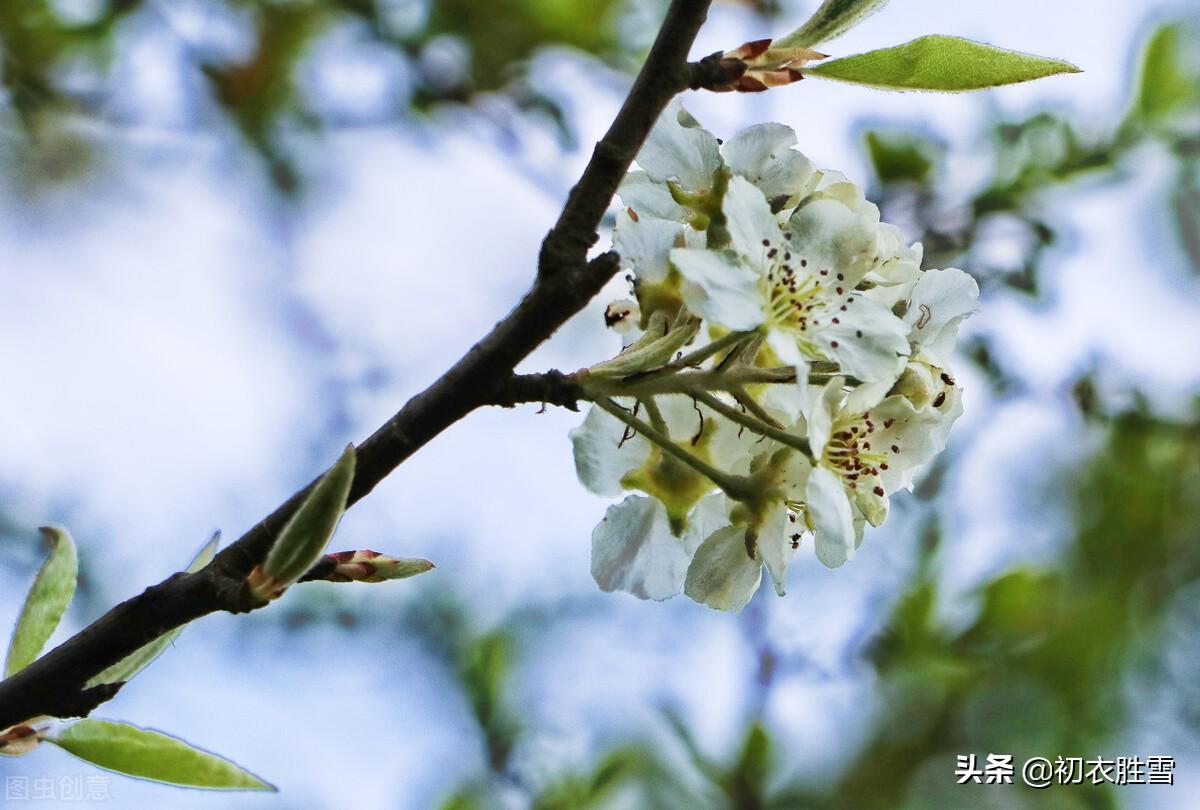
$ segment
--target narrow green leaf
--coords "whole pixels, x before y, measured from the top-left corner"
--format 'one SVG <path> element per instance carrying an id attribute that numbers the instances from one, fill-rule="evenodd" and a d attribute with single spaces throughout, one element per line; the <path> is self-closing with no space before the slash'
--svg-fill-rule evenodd
<path id="1" fill-rule="evenodd" d="M 334 532 L 343 513 L 354 476 L 356 457 L 353 445 L 349 445 L 338 460 L 319 481 L 282 530 L 266 559 L 263 569 L 266 574 L 285 586 L 294 582 L 318 561 Z"/>
<path id="2" fill-rule="evenodd" d="M 41 527 L 40 532 L 54 544 L 49 556 L 38 573 L 26 599 L 10 642 L 5 667 L 5 677 L 9 677 L 27 666 L 36 659 L 63 616 L 75 593 L 78 570 L 77 552 L 70 534 L 64 529 L 53 527 Z"/>
<path id="3" fill-rule="evenodd" d="M 1156 30 L 1147 44 L 1142 59 L 1136 107 L 1138 114 L 1148 121 L 1156 121 L 1190 105 L 1200 97 L 1200 76 L 1190 74 L 1185 68 L 1181 53 L 1185 32 L 1183 24 L 1176 23 L 1161 26 Z"/>
<path id="4" fill-rule="evenodd" d="M 274 787 L 228 760 L 194 747 L 177 738 L 155 731 L 120 722 L 84 718 L 45 739 L 79 758 L 105 769 L 140 778 L 176 785 L 210 789 L 276 791 Z"/>
<path id="5" fill-rule="evenodd" d="M 771 46 L 775 48 L 784 48 L 788 47 L 805 48 L 836 38 L 881 8 L 888 0 L 825 0 L 809 20 L 793 32 L 775 40 Z"/>
<path id="6" fill-rule="evenodd" d="M 86 687 L 123 682 L 127 682 L 151 663 L 171 645 L 183 630 L 186 624 L 166 633 L 95 676 L 87 682 Z M 194 573 L 208 564 L 214 557 L 219 541 L 220 534 L 216 533 L 201 549 L 185 570 L 189 573 Z"/>
<path id="7" fill-rule="evenodd" d="M 932 35 L 923 37 L 902 45 L 837 59 L 804 69 L 804 74 L 886 89 L 903 90 L 968 91 L 1033 80 L 1056 74 L 1081 72 L 1079 68 L 1067 62 L 1003 49 L 955 37 Z"/>

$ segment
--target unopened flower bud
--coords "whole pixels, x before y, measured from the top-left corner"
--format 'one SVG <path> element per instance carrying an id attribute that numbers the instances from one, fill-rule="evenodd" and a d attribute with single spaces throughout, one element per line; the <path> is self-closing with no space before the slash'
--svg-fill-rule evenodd
<path id="1" fill-rule="evenodd" d="M 323 568 L 327 569 L 319 578 L 335 582 L 348 582 L 352 581 L 374 583 L 397 579 L 403 579 L 427 572 L 435 567 L 434 563 L 425 559 L 399 558 L 390 557 L 369 549 L 337 552 L 325 555 Z"/>
<path id="2" fill-rule="evenodd" d="M 41 735 L 46 728 L 37 728 L 31 724 L 51 718 L 42 718 L 35 718 L 0 731 L 0 755 L 11 756 L 17 756 L 29 753 L 41 742 Z"/>
<path id="3" fill-rule="evenodd" d="M 629 334 L 637 329 L 640 319 L 640 309 L 636 302 L 626 299 L 620 299 L 610 303 L 606 309 L 604 317 L 605 325 L 621 335 Z"/>
<path id="4" fill-rule="evenodd" d="M 735 90 L 739 92 L 760 92 L 772 87 L 786 85 L 800 80 L 804 77 L 800 70 L 807 62 L 827 58 L 825 54 L 806 48 L 779 47 L 773 48 L 771 39 L 762 39 L 746 43 L 722 55 L 721 62 L 735 61 L 745 65 L 745 70 L 736 80 L 722 90 Z"/>

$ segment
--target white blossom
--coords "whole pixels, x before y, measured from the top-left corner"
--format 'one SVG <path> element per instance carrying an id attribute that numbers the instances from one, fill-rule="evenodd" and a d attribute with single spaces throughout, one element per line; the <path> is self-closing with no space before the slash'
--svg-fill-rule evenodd
<path id="1" fill-rule="evenodd" d="M 778 596 L 785 595 L 788 568 L 810 536 L 816 558 L 832 569 L 854 556 L 868 525 L 879 526 L 887 519 L 892 494 L 911 487 L 914 475 L 942 449 L 962 407 L 961 392 L 947 368 L 961 323 L 977 310 L 978 285 L 961 269 L 922 270 L 922 244 L 908 244 L 899 228 L 881 221 L 879 209 L 844 174 L 817 170 L 795 147 L 795 132 L 779 123 L 745 128 L 723 145 L 676 103 L 663 114 L 619 191 L 624 207 L 617 215 L 613 240 L 638 299 L 613 302 L 604 315 L 607 324 L 622 333 L 624 349 L 618 356 L 580 373 L 585 397 L 627 410 L 628 418 L 595 405 L 571 436 L 580 481 L 599 496 L 618 497 L 592 536 L 592 574 L 601 588 L 657 600 L 683 593 L 716 610 L 741 610 L 760 588 L 764 569 Z"/>
<path id="2" fill-rule="evenodd" d="M 887 308 L 854 290 L 874 264 L 875 225 L 870 218 L 829 197 L 804 203 L 782 227 L 759 190 L 737 176 L 730 181 L 723 206 L 731 239 L 731 250 L 719 251 L 677 248 L 669 256 L 686 281 L 683 298 L 692 311 L 728 329 L 740 331 L 761 328 L 770 347 L 784 364 L 807 370 L 808 360 L 833 360 L 846 373 L 866 382 L 895 377 L 903 366 L 903 356 L 909 352 L 908 327 Z"/>

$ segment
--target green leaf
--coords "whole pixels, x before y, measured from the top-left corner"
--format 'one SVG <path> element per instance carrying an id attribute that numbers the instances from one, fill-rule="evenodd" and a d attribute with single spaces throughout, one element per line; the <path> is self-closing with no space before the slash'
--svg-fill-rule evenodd
<path id="1" fill-rule="evenodd" d="M 771 765 L 772 745 L 766 729 L 759 723 L 755 722 L 749 728 L 739 757 L 734 769 L 734 775 L 745 784 L 756 789 L 760 793 L 765 791 Z"/>
<path id="2" fill-rule="evenodd" d="M 70 535 L 65 529 L 54 527 L 41 527 L 40 532 L 54 544 L 49 556 L 38 573 L 26 599 L 10 642 L 5 668 L 5 678 L 23 669 L 36 659 L 63 616 L 75 593 L 78 569 L 76 547 Z"/>
<path id="3" fill-rule="evenodd" d="M 265 573 L 285 586 L 294 582 L 318 561 L 333 534 L 346 506 L 346 502 L 354 476 L 356 457 L 353 445 L 349 445 L 335 464 L 316 484 L 313 489 L 281 531 L 264 564 Z"/>
<path id="4" fill-rule="evenodd" d="M 809 20 L 793 32 L 775 40 L 772 44 L 772 48 L 806 48 L 836 38 L 881 8 L 888 0 L 825 0 Z"/>
<path id="5" fill-rule="evenodd" d="M 930 174 L 934 164 L 931 154 L 934 150 L 930 143 L 912 135 L 886 135 L 875 131 L 867 133 L 865 138 L 868 153 L 877 178 L 883 184 L 907 182 L 908 183 L 925 184 L 930 178 Z"/>
<path id="6" fill-rule="evenodd" d="M 716 785 L 721 785 L 725 777 L 721 767 L 702 752 L 698 742 L 687 726 L 682 716 L 675 708 L 667 706 L 661 709 L 662 716 L 666 721 L 684 748 L 693 765 L 703 776 Z"/>
<path id="7" fill-rule="evenodd" d="M 183 630 L 186 625 L 182 625 L 166 633 L 140 648 L 125 658 L 95 676 L 86 683 L 87 688 L 104 684 L 127 682 L 146 667 L 170 646 Z M 208 564 L 214 557 L 219 541 L 220 534 L 216 533 L 201 549 L 185 570 L 189 573 L 194 573 Z"/>
<path id="8" fill-rule="evenodd" d="M 145 779 L 183 786 L 212 789 L 276 791 L 274 787 L 228 760 L 194 747 L 179 739 L 165 734 L 124 723 L 85 718 L 44 739 L 79 758 L 105 769 Z"/>
<path id="9" fill-rule="evenodd" d="M 1185 69 L 1181 51 L 1186 31 L 1182 23 L 1162 25 L 1156 30 L 1147 44 L 1142 59 L 1136 106 L 1137 113 L 1146 121 L 1157 121 L 1193 104 L 1200 95 L 1200 77 L 1191 74 Z"/>
<path id="10" fill-rule="evenodd" d="M 974 90 L 1022 82 L 1062 73 L 1079 73 L 1080 69 L 1067 62 L 997 48 L 989 45 L 949 36 L 931 35 L 897 46 L 842 58 L 804 69 L 804 74 L 886 89 L 901 90 L 931 90 L 953 92 Z"/>

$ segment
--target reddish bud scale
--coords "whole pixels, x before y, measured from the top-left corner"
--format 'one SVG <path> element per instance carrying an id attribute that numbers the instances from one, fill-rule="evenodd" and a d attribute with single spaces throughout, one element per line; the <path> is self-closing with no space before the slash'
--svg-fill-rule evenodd
<path id="1" fill-rule="evenodd" d="M 38 729 L 25 724 L 18 724 L 0 732 L 0 753 L 7 755 L 14 756 L 27 753 L 37 746 L 41 740 Z"/>
<path id="2" fill-rule="evenodd" d="M 254 597 L 263 603 L 269 602 L 279 598 L 287 587 L 273 577 L 266 574 L 262 565 L 257 565 L 246 578 L 246 587 Z"/>

